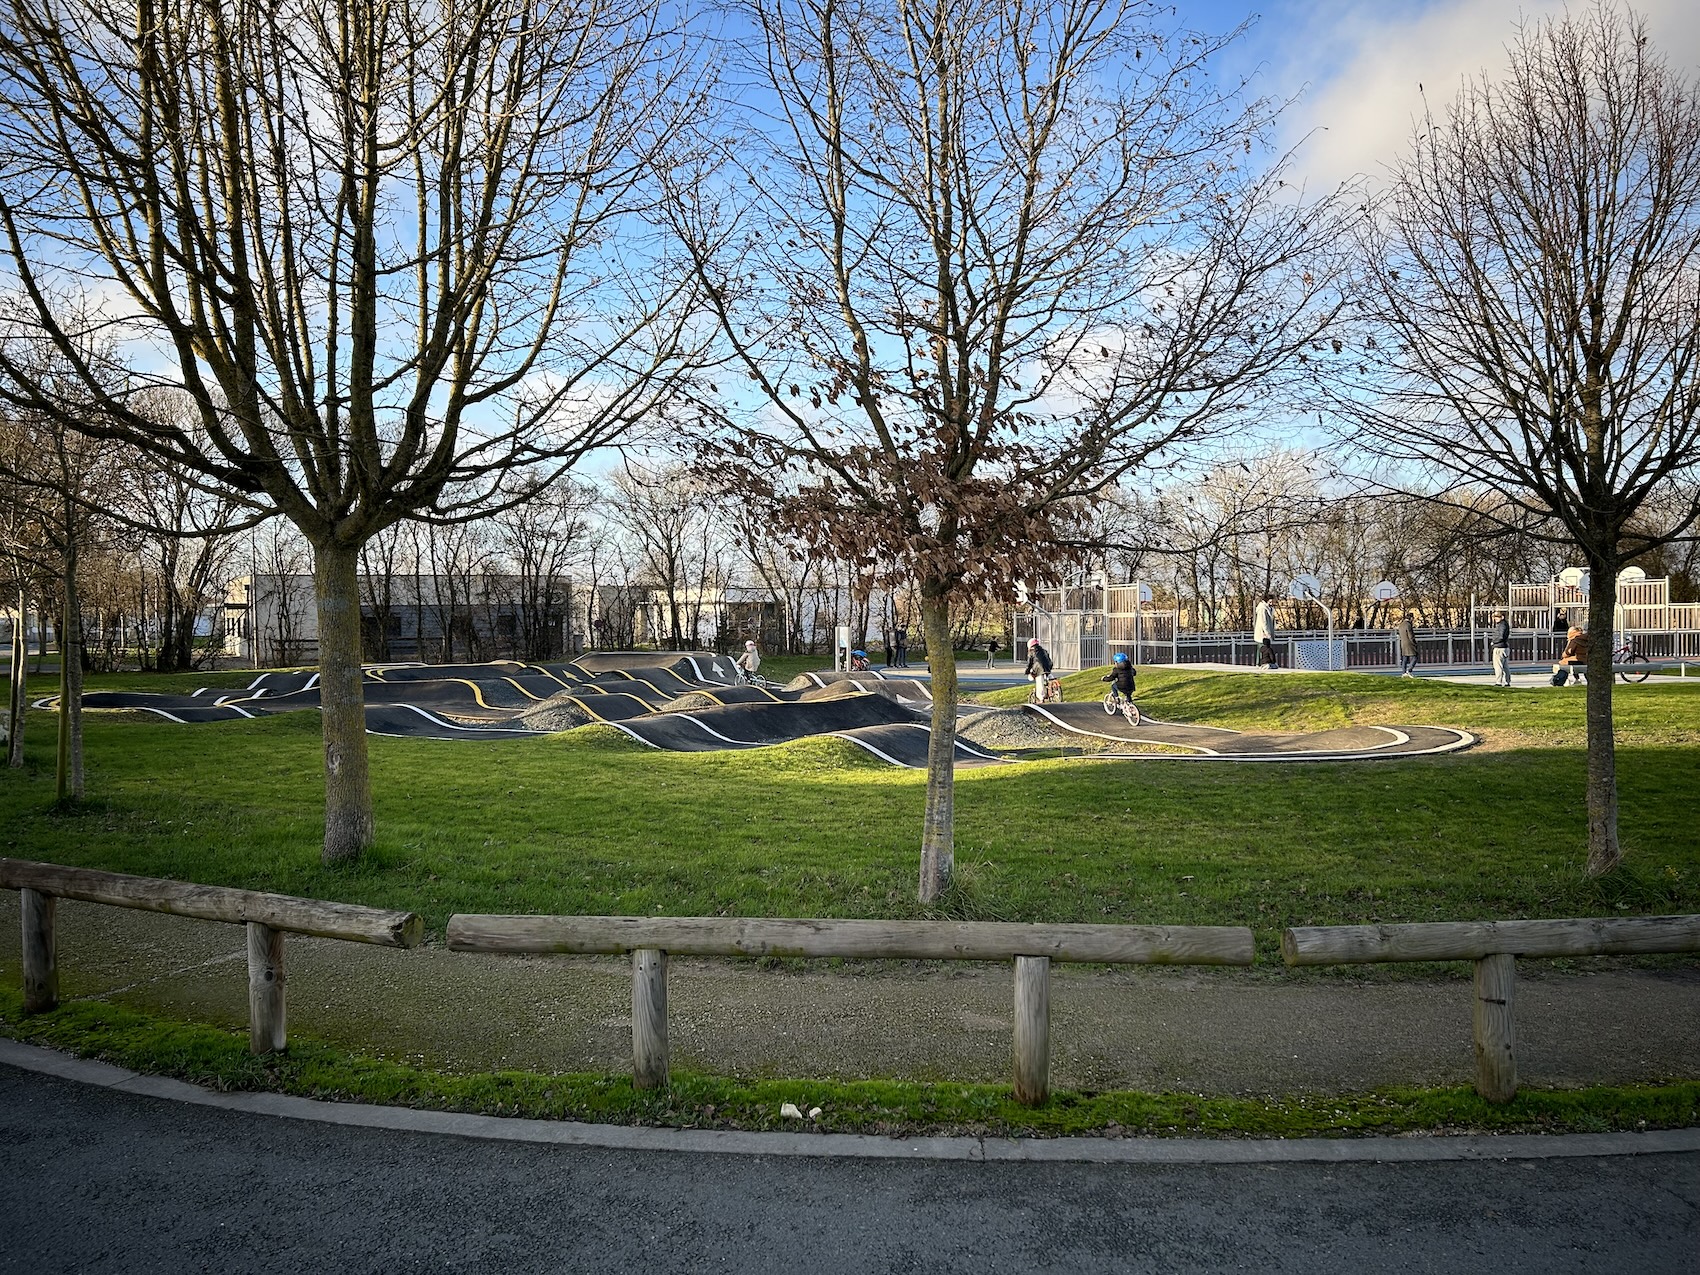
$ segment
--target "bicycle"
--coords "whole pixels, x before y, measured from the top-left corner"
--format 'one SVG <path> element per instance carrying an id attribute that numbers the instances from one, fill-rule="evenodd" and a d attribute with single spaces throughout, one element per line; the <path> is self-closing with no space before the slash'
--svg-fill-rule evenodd
<path id="1" fill-rule="evenodd" d="M 1043 704 L 1049 702 L 1060 702 L 1063 698 L 1060 677 L 1053 673 L 1047 675 L 1043 693 L 1036 684 L 1030 693 L 1028 702 L 1034 704 Z"/>
<path id="2" fill-rule="evenodd" d="M 1634 663 L 1632 664 L 1646 665 L 1649 659 L 1635 648 L 1633 641 L 1629 641 L 1622 646 L 1614 649 L 1612 661 L 1614 665 Z M 1618 676 L 1626 683 L 1646 681 L 1652 671 L 1649 667 L 1632 671 L 1628 670 L 1620 670 Z"/>
<path id="3" fill-rule="evenodd" d="M 1141 711 L 1130 697 L 1124 698 L 1118 690 L 1113 688 L 1106 693 L 1103 701 L 1103 706 L 1106 713 L 1113 717 L 1119 710 L 1131 726 L 1140 725 L 1142 718 Z"/>

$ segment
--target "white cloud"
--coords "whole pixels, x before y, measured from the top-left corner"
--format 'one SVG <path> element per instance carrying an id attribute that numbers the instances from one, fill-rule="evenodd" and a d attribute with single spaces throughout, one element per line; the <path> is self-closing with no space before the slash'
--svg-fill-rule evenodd
<path id="1" fill-rule="evenodd" d="M 1555 16 L 1567 7 L 1558 0 L 1434 0 L 1428 3 L 1391 5 L 1375 0 L 1323 0 L 1273 40 L 1264 32 L 1268 79 L 1287 93 L 1303 93 L 1284 121 L 1288 144 L 1309 135 L 1300 152 L 1299 167 L 1314 191 L 1360 174 L 1377 180 L 1407 145 L 1425 94 L 1438 115 L 1452 102 L 1465 78 L 1502 75 L 1518 22 Z M 1700 7 L 1691 0 L 1644 0 L 1632 7 L 1646 18 L 1656 46 L 1675 68 L 1692 76 L 1700 66 Z M 1581 12 L 1586 0 L 1568 6 Z"/>

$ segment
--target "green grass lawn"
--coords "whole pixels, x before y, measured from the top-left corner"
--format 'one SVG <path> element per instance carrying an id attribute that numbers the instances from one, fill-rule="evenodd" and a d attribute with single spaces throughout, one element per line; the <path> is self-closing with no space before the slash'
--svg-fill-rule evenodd
<path id="1" fill-rule="evenodd" d="M 1139 706 L 1160 720 L 1253 730 L 1320 730 L 1354 724 L 1445 725 L 1487 736 L 1491 745 L 1585 747 L 1584 689 L 1549 687 L 1503 689 L 1425 679 L 1405 680 L 1370 674 L 1236 673 L 1178 668 L 1145 668 L 1138 673 Z M 1617 684 L 1614 688 L 1614 716 L 1618 745 L 1700 745 L 1700 680 L 1689 684 Z M 1091 701 L 1103 697 L 1105 667 L 1067 675 L 1061 680 L 1066 701 Z M 978 702 L 1007 706 L 1025 702 L 1031 689 L 1024 685 L 978 695 Z"/>
<path id="2" fill-rule="evenodd" d="M 129 715 L 89 714 L 86 725 L 89 799 L 77 810 L 52 809 L 52 719 L 32 714 L 23 772 L 0 772 L 0 854 L 417 910 L 438 931 L 452 911 L 882 917 L 945 915 L 992 919 L 1253 925 L 1268 955 L 1283 925 L 1700 911 L 1700 839 L 1693 812 L 1700 768 L 1700 687 L 1622 686 L 1617 693 L 1624 871 L 1602 883 L 1584 880 L 1582 693 L 1526 692 L 1342 675 L 1270 676 L 1149 670 L 1141 676 L 1141 704 L 1164 719 L 1296 729 L 1362 721 L 1452 725 L 1484 733 L 1488 747 L 1455 756 L 1405 761 L 1252 766 L 1164 761 L 1042 761 L 962 772 L 957 781 L 957 891 L 935 912 L 914 903 L 923 776 L 882 766 L 847 742 L 828 739 L 723 755 L 656 753 L 600 727 L 532 741 L 371 740 L 379 844 L 357 867 L 320 866 L 322 781 L 317 715 L 186 726 Z M 1097 695 L 1092 673 L 1065 683 L 1076 699 Z"/>

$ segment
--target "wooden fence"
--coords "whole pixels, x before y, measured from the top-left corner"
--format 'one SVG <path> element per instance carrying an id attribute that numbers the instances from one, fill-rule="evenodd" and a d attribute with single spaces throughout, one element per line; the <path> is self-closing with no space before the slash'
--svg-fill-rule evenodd
<path id="1" fill-rule="evenodd" d="M 1517 1092 L 1515 1004 L 1515 959 L 1700 952 L 1700 915 L 1680 916 L 1478 922 L 1447 922 L 1392 925 L 1288 928 L 1283 932 L 1282 951 L 1287 966 L 1423 961 L 1473 961 L 1475 1002 L 1473 1020 L 1477 1092 L 1492 1102 L 1509 1102 Z"/>
<path id="2" fill-rule="evenodd" d="M 1049 1087 L 1050 963 L 1249 966 L 1253 961 L 1253 933 L 1245 927 L 1044 924 L 806 919 L 453 915 L 447 925 L 448 946 L 457 952 L 631 954 L 634 1085 L 647 1089 L 668 1083 L 667 966 L 669 955 L 1014 962 L 1014 1090 L 1019 1101 L 1044 1102 Z M 425 926 L 416 913 L 0 858 L 0 888 L 20 890 L 25 1013 L 46 1011 L 58 1003 L 55 900 L 63 898 L 246 926 L 250 997 L 250 1047 L 258 1054 L 286 1048 L 283 934 L 292 933 L 403 948 L 418 946 Z M 1474 1032 L 1478 1093 L 1504 1103 L 1516 1094 L 1515 959 L 1700 952 L 1700 915 L 1288 928 L 1281 947 L 1287 966 L 1413 961 L 1475 961 Z"/>
<path id="3" fill-rule="evenodd" d="M 424 922 L 418 914 L 236 889 L 0 858 L 0 887 L 20 890 L 25 1013 L 51 1010 L 59 1002 L 54 904 L 61 898 L 246 926 L 250 1014 L 250 1048 L 256 1053 L 280 1052 L 287 1045 L 283 934 L 291 933 L 404 948 L 416 947 L 423 938 Z"/>
<path id="4" fill-rule="evenodd" d="M 1034 1106 L 1048 1096 L 1050 968 L 1052 961 L 1133 964 L 1251 965 L 1255 946 L 1249 928 L 796 919 L 456 915 L 448 920 L 448 947 L 468 952 L 613 954 L 632 953 L 633 1084 L 640 1089 L 664 1086 L 668 1083 L 667 972 L 669 955 L 873 959 L 1014 961 L 1013 1069 L 1015 1098 Z"/>

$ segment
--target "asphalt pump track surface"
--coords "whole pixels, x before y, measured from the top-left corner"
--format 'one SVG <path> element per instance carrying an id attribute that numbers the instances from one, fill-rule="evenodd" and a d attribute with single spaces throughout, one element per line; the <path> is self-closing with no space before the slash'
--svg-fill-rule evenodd
<path id="1" fill-rule="evenodd" d="M 553 732 L 525 720 L 542 709 L 572 712 L 578 723 L 607 725 L 653 748 L 675 751 L 711 751 L 760 747 L 812 736 L 843 737 L 888 764 L 924 769 L 929 739 L 930 693 L 924 683 L 885 679 L 880 673 L 807 673 L 784 686 L 742 684 L 731 660 L 705 652 L 596 652 L 565 663 L 529 664 L 514 662 L 450 665 L 390 664 L 363 668 L 367 729 L 373 734 L 422 738 L 490 740 L 536 738 Z M 247 719 L 321 707 L 317 673 L 268 671 L 242 689 L 202 689 L 188 696 L 137 692 L 89 692 L 82 701 L 89 711 L 143 711 L 180 723 Z M 990 764 L 1001 759 L 964 741 L 957 741 L 958 765 Z M 54 708 L 56 697 L 35 701 L 37 708 Z"/>
<path id="2" fill-rule="evenodd" d="M 785 685 L 744 685 L 732 660 L 706 652 L 593 652 L 564 663 L 382 664 L 363 668 L 367 729 L 375 735 L 489 741 L 537 737 L 578 724 L 604 724 L 652 748 L 675 752 L 755 748 L 818 735 L 846 739 L 890 765 L 924 769 L 930 736 L 930 692 L 926 684 L 877 673 L 806 672 Z M 1453 728 L 1357 726 L 1304 734 L 1241 733 L 1223 728 L 1162 723 L 1147 717 L 1136 727 L 1091 701 L 1026 707 L 1058 731 L 1112 742 L 1094 758 L 1284 761 L 1360 760 L 1446 753 L 1471 745 L 1475 737 Z M 245 719 L 320 708 L 317 672 L 266 672 L 242 689 L 202 689 L 188 696 L 135 692 L 89 692 L 82 703 L 90 711 L 144 711 L 181 723 Z M 993 765 L 1006 759 L 957 739 L 957 765 Z M 55 697 L 34 701 L 37 708 L 55 707 Z M 1132 751 L 1152 746 L 1174 751 Z"/>
<path id="3" fill-rule="evenodd" d="M 1036 714 L 1061 731 L 1127 745 L 1158 746 L 1177 751 L 1159 753 L 1119 751 L 1112 747 L 1091 755 L 1097 759 L 1202 760 L 1253 762 L 1372 760 L 1451 753 L 1478 742 L 1472 734 L 1451 727 L 1358 725 L 1304 733 L 1243 732 L 1219 727 L 1166 723 L 1145 715 L 1136 726 L 1122 716 L 1106 714 L 1100 702 L 1027 705 L 1027 712 Z"/>

